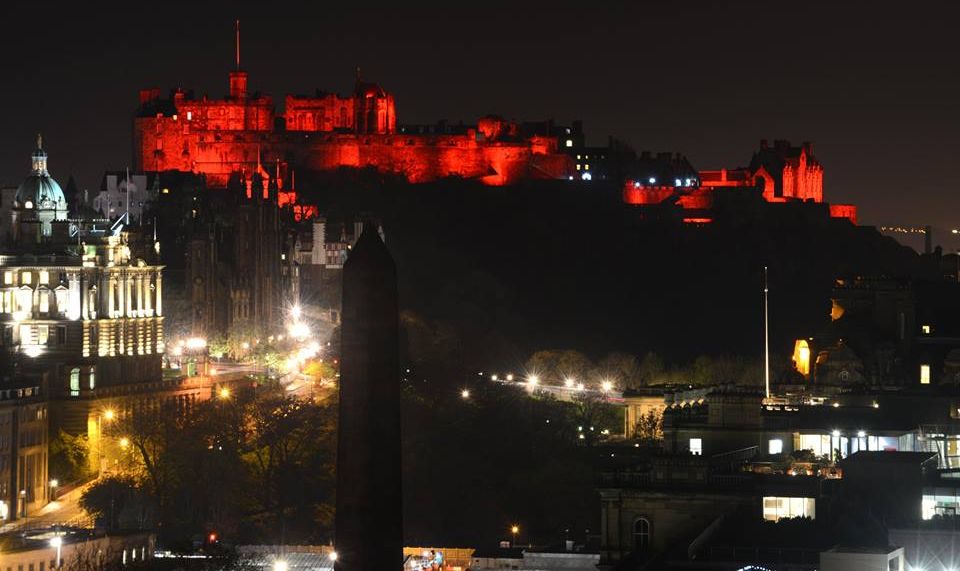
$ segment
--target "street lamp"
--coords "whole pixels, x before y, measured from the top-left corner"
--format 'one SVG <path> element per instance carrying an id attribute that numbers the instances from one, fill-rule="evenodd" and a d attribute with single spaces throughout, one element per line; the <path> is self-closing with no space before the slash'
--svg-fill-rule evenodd
<path id="1" fill-rule="evenodd" d="M 231 395 L 231 390 L 227 387 L 221 387 L 218 392 L 218 395 L 220 399 L 224 400 L 229 399 Z"/>
<path id="2" fill-rule="evenodd" d="M 515 524 L 511 526 L 511 531 L 510 529 L 513 539 L 513 541 L 512 546 L 516 547 L 517 537 L 520 530 L 519 525 Z"/>
<path id="3" fill-rule="evenodd" d="M 576 381 L 572 378 L 568 377 L 564 380 L 564 384 L 566 388 L 571 388 L 574 386 L 575 382 Z"/>
<path id="4" fill-rule="evenodd" d="M 608 392 L 612 390 L 613 386 L 612 382 L 608 380 L 604 380 L 601 384 L 601 387 L 604 392 Z"/>
<path id="5" fill-rule="evenodd" d="M 49 483 L 51 501 L 54 501 L 56 498 L 56 490 L 59 485 L 58 479 L 51 479 Z"/>
<path id="6" fill-rule="evenodd" d="M 50 539 L 50 547 L 55 547 L 57 551 L 56 560 L 56 565 L 57 569 L 60 569 L 62 564 L 61 550 L 63 541 L 61 536 L 57 535 Z"/>
<path id="7" fill-rule="evenodd" d="M 288 563 L 282 559 L 278 559 L 274 561 L 272 568 L 273 571 L 288 571 Z"/>
<path id="8" fill-rule="evenodd" d="M 467 398 L 468 400 L 470 396 L 470 392 L 469 389 L 463 389 L 461 392 L 461 397 L 466 400 Z"/>
<path id="9" fill-rule="evenodd" d="M 102 421 L 105 420 L 109 422 L 113 421 L 116 415 L 115 411 L 112 409 L 105 409 L 97 418 L 97 441 L 98 477 L 103 471 L 103 425 Z"/>
<path id="10" fill-rule="evenodd" d="M 330 560 L 335 562 L 338 558 L 338 554 L 336 551 L 332 551 L 329 555 L 329 558 Z"/>

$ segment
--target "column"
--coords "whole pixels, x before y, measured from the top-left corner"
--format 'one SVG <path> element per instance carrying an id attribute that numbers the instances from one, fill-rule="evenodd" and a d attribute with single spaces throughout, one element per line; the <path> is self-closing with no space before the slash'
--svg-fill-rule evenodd
<path id="1" fill-rule="evenodd" d="M 155 289 L 155 305 L 156 309 L 155 316 L 162 316 L 162 297 L 161 282 L 162 276 L 161 271 L 158 270 L 156 274 Z"/>

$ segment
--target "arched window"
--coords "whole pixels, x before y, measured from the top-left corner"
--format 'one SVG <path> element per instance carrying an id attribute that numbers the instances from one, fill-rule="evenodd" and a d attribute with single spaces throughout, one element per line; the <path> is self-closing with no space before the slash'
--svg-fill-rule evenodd
<path id="1" fill-rule="evenodd" d="M 651 526 L 648 519 L 642 517 L 635 520 L 633 533 L 635 550 L 639 552 L 645 551 L 649 548 L 651 535 Z"/>

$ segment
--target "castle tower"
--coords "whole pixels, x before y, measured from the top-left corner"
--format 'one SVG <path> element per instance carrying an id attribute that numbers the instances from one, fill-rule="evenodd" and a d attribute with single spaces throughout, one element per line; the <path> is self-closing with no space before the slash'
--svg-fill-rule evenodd
<path id="1" fill-rule="evenodd" d="M 368 224 L 344 265 L 342 309 L 342 363 L 340 387 L 337 467 L 336 528 L 337 571 L 372 571 L 399 570 L 402 565 L 401 462 L 398 311 L 396 269 L 391 256 L 377 233 L 374 224 Z"/>

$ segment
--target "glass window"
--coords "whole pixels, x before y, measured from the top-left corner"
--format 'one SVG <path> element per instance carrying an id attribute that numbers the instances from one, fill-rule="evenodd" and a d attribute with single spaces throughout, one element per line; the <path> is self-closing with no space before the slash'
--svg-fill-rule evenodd
<path id="1" fill-rule="evenodd" d="M 696 455 L 702 455 L 702 438 L 691 438 L 689 441 L 689 449 L 691 454 Z"/>
<path id="2" fill-rule="evenodd" d="M 29 272 L 21 272 L 21 274 L 20 279 L 22 284 L 31 284 L 32 282 L 32 274 Z"/>
<path id="3" fill-rule="evenodd" d="M 13 283 L 13 272 L 11 271 L 5 271 L 4 274 L 4 284 L 9 285 Z"/>
<path id="4" fill-rule="evenodd" d="M 48 341 L 49 335 L 49 325 L 37 325 L 37 345 L 46 345 Z"/>
<path id="5" fill-rule="evenodd" d="M 45 290 L 41 290 L 39 293 L 39 311 L 42 313 L 49 313 L 49 292 Z"/>
<path id="6" fill-rule="evenodd" d="M 771 455 L 777 455 L 783 453 L 783 443 L 782 439 L 770 439 L 768 442 L 768 453 Z"/>
<path id="7" fill-rule="evenodd" d="M 80 369 L 76 367 L 71 370 L 70 375 L 69 384 L 70 396 L 79 396 L 80 392 Z"/>
<path id="8" fill-rule="evenodd" d="M 40 271 L 39 272 L 39 279 L 38 283 L 41 284 L 48 284 L 49 282 L 49 272 L 46 270 L 42 270 Z"/>
<path id="9" fill-rule="evenodd" d="M 641 552 L 646 550 L 650 545 L 651 528 L 649 520 L 641 517 L 636 520 L 634 526 L 634 544 L 636 551 Z"/>
<path id="10" fill-rule="evenodd" d="M 94 369 L 90 368 L 92 369 L 89 372 L 89 389 L 91 390 L 95 389 L 96 382 L 95 377 L 95 373 Z"/>
<path id="11" fill-rule="evenodd" d="M 920 369 L 920 384 L 930 384 L 931 377 L 930 376 L 930 364 L 921 364 Z"/>
<path id="12" fill-rule="evenodd" d="M 762 498 L 763 512 L 763 518 L 768 521 L 777 521 L 784 518 L 808 517 L 815 520 L 815 498 L 771 497 L 767 496 Z"/>

